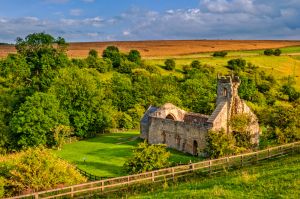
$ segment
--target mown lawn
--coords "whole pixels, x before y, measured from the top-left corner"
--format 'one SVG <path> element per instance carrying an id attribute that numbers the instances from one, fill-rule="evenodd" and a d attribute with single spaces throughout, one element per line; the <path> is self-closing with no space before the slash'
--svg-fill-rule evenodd
<path id="1" fill-rule="evenodd" d="M 292 156 L 263 162 L 257 165 L 246 167 L 242 169 L 209 176 L 195 176 L 175 183 L 163 184 L 147 189 L 152 190 L 145 193 L 131 193 L 126 196 L 126 198 L 175 198 L 238 198 L 236 199 L 246 198 L 300 198 L 300 154 Z"/>
<path id="2" fill-rule="evenodd" d="M 138 138 L 140 132 L 136 131 L 127 131 L 129 132 L 124 132 L 105 134 L 99 136 L 94 138 L 88 139 L 65 145 L 61 150 L 56 152 L 58 156 L 74 164 L 79 168 L 87 172 L 98 176 L 105 177 L 113 177 L 117 176 L 126 175 L 122 168 L 123 165 L 127 158 L 129 158 L 132 154 L 132 148 L 142 141 L 142 140 Z M 178 163 L 188 163 L 191 159 L 193 162 L 202 160 L 196 157 L 173 150 L 169 149 L 171 156 L 170 160 L 173 164 Z"/>

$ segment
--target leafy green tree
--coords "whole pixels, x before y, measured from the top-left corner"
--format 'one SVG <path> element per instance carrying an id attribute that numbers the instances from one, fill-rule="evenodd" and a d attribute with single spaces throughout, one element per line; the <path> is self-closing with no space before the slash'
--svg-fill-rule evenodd
<path id="1" fill-rule="evenodd" d="M 292 102 L 298 100 L 300 97 L 300 92 L 299 92 L 290 84 L 284 84 L 281 89 L 281 90 L 284 94 L 288 95 L 289 101 Z"/>
<path id="2" fill-rule="evenodd" d="M 121 74 L 114 74 L 111 80 L 110 86 L 111 90 L 107 90 L 110 92 L 107 95 L 112 102 L 113 105 L 119 110 L 123 112 L 127 111 L 129 109 L 134 107 L 135 101 L 135 97 L 133 94 L 133 89 L 131 80 L 127 75 Z"/>
<path id="3" fill-rule="evenodd" d="M 89 56 L 93 57 L 98 58 L 98 53 L 95 49 L 91 49 L 88 54 Z"/>
<path id="4" fill-rule="evenodd" d="M 232 155 L 236 153 L 237 152 L 237 148 L 235 146 L 235 141 L 234 137 L 230 134 L 227 134 L 223 129 L 220 131 L 216 131 L 210 130 L 206 138 L 206 142 L 207 144 L 205 149 L 204 150 L 204 151 L 208 156 L 212 158 L 216 158 L 228 155 Z"/>
<path id="5" fill-rule="evenodd" d="M 139 51 L 137 50 L 130 50 L 129 54 L 128 55 L 128 60 L 137 64 L 140 64 L 141 62 L 141 56 Z"/>
<path id="6" fill-rule="evenodd" d="M 280 56 L 282 52 L 281 51 L 280 49 L 275 49 L 273 53 L 275 56 Z"/>
<path id="7" fill-rule="evenodd" d="M 25 39 L 17 38 L 16 45 L 17 53 L 25 57 L 26 62 L 29 66 L 30 70 L 30 78 L 28 78 L 31 83 L 32 88 L 36 91 L 46 91 L 49 87 L 52 81 L 57 74 L 58 69 L 69 65 L 69 61 L 66 52 L 66 47 L 67 45 L 64 39 L 60 37 L 56 39 L 50 35 L 45 33 L 33 33 L 25 37 Z"/>
<path id="8" fill-rule="evenodd" d="M 244 70 L 246 66 L 246 60 L 239 58 L 235 59 L 232 59 L 228 61 L 228 65 L 227 67 L 232 70 L 238 72 L 241 70 L 244 71 Z"/>
<path id="9" fill-rule="evenodd" d="M 220 52 L 215 52 L 213 53 L 213 57 L 225 57 L 228 53 L 225 51 L 218 51 Z"/>
<path id="10" fill-rule="evenodd" d="M 118 68 L 120 66 L 121 62 L 121 55 L 118 48 L 115 46 L 108 46 L 103 52 L 102 57 L 105 58 L 110 59 L 112 62 L 112 64 L 114 68 Z"/>
<path id="11" fill-rule="evenodd" d="M 173 59 L 166 59 L 165 62 L 165 69 L 168 70 L 174 70 L 176 65 L 175 60 Z"/>
<path id="12" fill-rule="evenodd" d="M 241 79 L 241 85 L 240 85 L 238 90 L 239 92 L 239 96 L 243 99 L 247 100 L 251 100 L 256 96 L 257 90 L 255 82 L 256 81 L 250 78 L 244 77 L 240 77 Z"/>
<path id="13" fill-rule="evenodd" d="M 229 123 L 231 128 L 233 132 L 233 135 L 236 141 L 236 146 L 241 147 L 243 147 L 247 149 L 252 147 L 251 139 L 251 135 L 248 129 L 248 128 L 251 124 L 251 116 L 248 114 L 236 114 L 231 117 Z"/>
<path id="14" fill-rule="evenodd" d="M 67 124 L 69 123 L 67 114 L 60 109 L 59 102 L 53 95 L 38 92 L 31 96 L 27 97 L 25 103 L 21 105 L 21 106 L 17 112 L 15 112 L 10 124 L 10 127 L 13 133 L 13 136 L 15 140 L 15 144 L 20 148 L 24 148 L 41 145 L 47 145 L 51 146 L 53 142 L 54 138 L 52 132 L 51 134 L 51 129 L 61 124 L 69 125 Z"/>
<path id="15" fill-rule="evenodd" d="M 95 70 L 91 69 L 68 68 L 60 71 L 59 75 L 54 81 L 51 87 L 49 92 L 53 93 L 59 100 L 61 104 L 61 108 L 65 110 L 69 115 L 70 123 L 74 130 L 75 135 L 82 137 L 89 137 L 94 135 L 98 132 L 102 132 L 109 128 L 109 123 L 111 119 L 110 111 L 105 109 L 108 102 L 104 102 L 104 91 L 101 83 L 99 77 L 95 76 L 99 73 Z"/>
<path id="16" fill-rule="evenodd" d="M 147 171 L 149 171 L 162 168 L 167 167 L 169 164 L 168 160 L 170 156 L 170 152 L 166 152 L 166 146 L 161 144 L 154 145 L 150 145 L 145 142 L 141 143 L 139 143 L 137 147 L 133 149 L 133 157 L 129 158 L 124 164 L 123 167 L 127 173 L 141 173 Z"/>
<path id="17" fill-rule="evenodd" d="M 201 64 L 199 60 L 193 60 L 190 65 L 192 68 L 199 69 L 201 68 Z"/>
<path id="18" fill-rule="evenodd" d="M 118 72 L 123 73 L 129 74 L 132 73 L 132 69 L 136 68 L 137 67 L 136 63 L 126 60 L 122 60 L 120 65 L 118 69 L 117 70 Z"/>
<path id="19" fill-rule="evenodd" d="M 274 51 L 271 49 L 267 49 L 264 51 L 264 55 L 270 56 L 274 54 Z"/>
<path id="20" fill-rule="evenodd" d="M 206 114 L 211 114 L 215 107 L 216 91 L 216 85 L 213 79 L 209 76 L 203 73 L 196 73 L 198 74 L 190 79 L 188 79 L 182 83 L 181 89 L 183 105 L 188 108 L 192 111 L 194 112 L 198 112 Z"/>

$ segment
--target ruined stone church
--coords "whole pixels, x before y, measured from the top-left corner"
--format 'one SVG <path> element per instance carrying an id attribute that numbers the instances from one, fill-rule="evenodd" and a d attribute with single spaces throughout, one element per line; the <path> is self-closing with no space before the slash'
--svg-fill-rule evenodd
<path id="1" fill-rule="evenodd" d="M 251 118 L 251 123 L 247 130 L 251 133 L 251 142 L 254 144 L 258 144 L 260 130 L 257 117 L 246 104 L 238 95 L 238 88 L 240 84 L 240 80 L 239 77 L 226 76 L 224 77 L 218 77 L 216 109 L 213 111 L 212 115 L 207 115 L 196 113 L 187 112 L 170 103 L 167 103 L 160 107 L 156 107 L 150 106 L 145 113 L 141 121 L 140 128 L 141 126 L 141 131 L 140 138 L 147 139 L 150 144 L 157 144 L 161 143 L 165 144 L 169 147 L 172 148 L 195 155 L 198 155 L 200 151 L 206 147 L 206 137 L 209 130 L 219 130 L 224 129 L 226 133 L 232 132 L 229 123 L 231 117 L 236 114 L 248 113 Z"/>

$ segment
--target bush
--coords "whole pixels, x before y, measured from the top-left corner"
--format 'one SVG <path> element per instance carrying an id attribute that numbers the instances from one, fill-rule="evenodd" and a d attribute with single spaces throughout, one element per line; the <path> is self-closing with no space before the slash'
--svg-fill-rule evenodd
<path id="1" fill-rule="evenodd" d="M 205 149 L 204 150 L 204 151 L 209 157 L 214 158 L 222 157 L 222 156 L 235 154 L 237 150 L 237 149 L 235 146 L 235 142 L 234 138 L 231 134 L 227 134 L 223 129 L 220 131 L 216 131 L 210 130 L 208 133 L 206 140 L 207 144 Z"/>
<path id="2" fill-rule="evenodd" d="M 167 59 L 165 62 L 165 69 L 168 70 L 174 70 L 175 68 L 176 63 L 175 63 L 174 59 Z"/>
<path id="3" fill-rule="evenodd" d="M 273 54 L 276 56 L 280 56 L 282 52 L 281 51 L 280 49 L 275 49 Z"/>
<path id="4" fill-rule="evenodd" d="M 264 55 L 270 56 L 274 54 L 274 51 L 271 49 L 267 49 L 264 51 Z"/>
<path id="5" fill-rule="evenodd" d="M 128 55 L 128 60 L 137 64 L 140 64 L 141 62 L 141 56 L 139 51 L 137 50 L 131 50 Z"/>
<path id="6" fill-rule="evenodd" d="M 196 69 L 200 69 L 201 68 L 201 64 L 200 61 L 196 60 L 192 61 L 193 62 L 189 65 L 193 68 Z"/>
<path id="7" fill-rule="evenodd" d="M 121 60 L 121 55 L 118 48 L 115 46 L 108 46 L 103 52 L 102 57 L 105 58 L 110 59 L 112 62 L 112 64 L 114 68 L 118 68 L 120 66 Z"/>
<path id="8" fill-rule="evenodd" d="M 225 51 L 218 51 L 220 52 L 215 52 L 213 53 L 213 57 L 225 57 L 228 53 Z"/>
<path id="9" fill-rule="evenodd" d="M 149 145 L 147 142 L 140 143 L 137 147 L 133 149 L 133 157 L 129 158 L 124 164 L 123 167 L 127 173 L 140 173 L 157 169 L 163 168 L 169 166 L 169 164 L 168 160 L 170 156 L 170 152 L 166 152 L 166 146 L 161 144 L 153 145 Z"/>
<path id="10" fill-rule="evenodd" d="M 88 55 L 92 57 L 98 58 L 98 52 L 94 49 L 92 49 L 90 50 Z"/>
<path id="11" fill-rule="evenodd" d="M 235 59 L 233 59 L 228 61 L 228 65 L 227 67 L 232 70 L 236 71 L 240 71 L 241 69 L 243 72 L 246 66 L 246 60 L 239 58 Z"/>
<path id="12" fill-rule="evenodd" d="M 6 196 L 7 196 L 34 191 L 40 191 L 48 189 L 56 188 L 81 183 L 86 181 L 75 168 L 67 162 L 57 157 L 50 152 L 52 151 L 42 148 L 32 148 L 16 154 L 4 156 L 0 157 L 0 163 L 1 171 L 5 171 L 0 173 L 0 180 L 4 178 L 6 182 L 5 189 Z M 0 182 L 0 191 L 1 189 L 1 180 Z"/>

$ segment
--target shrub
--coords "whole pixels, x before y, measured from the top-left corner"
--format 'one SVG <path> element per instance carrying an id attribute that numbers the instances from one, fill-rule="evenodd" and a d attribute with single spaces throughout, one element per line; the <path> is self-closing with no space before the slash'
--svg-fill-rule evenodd
<path id="1" fill-rule="evenodd" d="M 200 61 L 196 60 L 192 61 L 192 63 L 190 65 L 192 68 L 199 69 L 201 68 L 201 64 Z"/>
<path id="2" fill-rule="evenodd" d="M 140 64 L 141 62 L 141 56 L 139 51 L 137 50 L 131 50 L 128 55 L 128 60 L 137 64 Z"/>
<path id="3" fill-rule="evenodd" d="M 98 53 L 95 49 L 91 49 L 89 52 L 89 56 L 91 56 L 97 58 L 98 58 Z"/>
<path id="4" fill-rule="evenodd" d="M 274 51 L 271 49 L 267 49 L 264 51 L 264 55 L 270 56 L 274 54 Z"/>
<path id="5" fill-rule="evenodd" d="M 231 155 L 235 153 L 236 153 L 237 148 L 235 146 L 235 142 L 234 138 L 231 134 L 227 134 L 223 129 L 220 131 L 216 131 L 210 130 L 208 133 L 206 140 L 207 144 L 205 149 L 204 150 L 204 151 L 208 156 L 212 158 L 216 158 L 221 157 L 227 155 Z"/>
<path id="6" fill-rule="evenodd" d="M 129 158 L 124 164 L 123 167 L 127 172 L 132 173 L 140 173 L 166 167 L 169 165 L 168 160 L 170 156 L 170 152 L 166 152 L 166 146 L 161 144 L 153 145 L 149 145 L 148 143 L 144 142 L 140 143 L 137 147 L 133 149 L 133 157 Z"/>
<path id="7" fill-rule="evenodd" d="M 67 162 L 57 157 L 50 152 L 52 151 L 42 148 L 32 148 L 16 154 L 4 156 L 0 157 L 0 164 L 1 170 L 6 172 L 0 172 L 0 179 L 5 177 L 6 184 L 5 188 L 5 192 L 7 196 L 12 195 L 34 191 L 38 191 L 76 184 L 81 183 L 86 181 L 75 168 Z"/>
<path id="8" fill-rule="evenodd" d="M 218 51 L 220 52 L 215 52 L 213 53 L 213 57 L 225 57 L 228 53 L 225 51 Z"/>
<path id="9" fill-rule="evenodd" d="M 239 58 L 235 59 L 233 59 L 228 61 L 228 65 L 227 67 L 232 70 L 237 71 L 241 70 L 243 71 L 245 69 L 246 65 L 246 60 Z"/>
<path id="10" fill-rule="evenodd" d="M 174 70 L 175 68 L 176 63 L 175 63 L 174 59 L 167 59 L 165 62 L 165 69 L 168 70 Z"/>
<path id="11" fill-rule="evenodd" d="M 237 114 L 232 116 L 229 122 L 231 128 L 233 132 L 233 136 L 234 136 L 236 142 L 236 146 L 240 147 L 249 148 L 252 146 L 251 141 L 251 135 L 249 131 L 248 132 L 248 128 L 251 124 L 251 116 L 248 114 Z"/>
<path id="12" fill-rule="evenodd" d="M 115 46 L 108 46 L 103 52 L 102 56 L 103 58 L 107 58 L 111 60 L 112 62 L 113 67 L 116 68 L 120 66 L 121 60 L 121 55 L 118 48 Z"/>
<path id="13" fill-rule="evenodd" d="M 275 49 L 273 54 L 276 56 L 280 56 L 282 52 L 281 51 L 280 49 Z"/>

